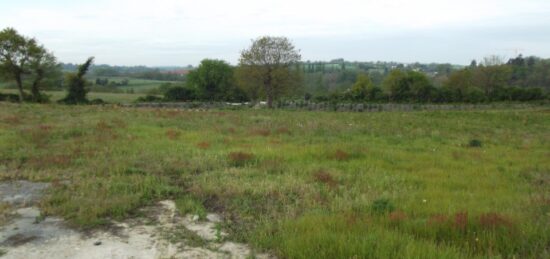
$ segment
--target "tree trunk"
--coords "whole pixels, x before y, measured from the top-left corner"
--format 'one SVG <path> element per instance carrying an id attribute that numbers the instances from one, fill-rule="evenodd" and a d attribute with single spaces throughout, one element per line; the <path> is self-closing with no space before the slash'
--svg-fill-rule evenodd
<path id="1" fill-rule="evenodd" d="M 37 76 L 33 82 L 31 90 L 32 98 L 34 102 L 41 102 L 40 90 L 39 89 L 40 83 L 43 77 L 43 73 L 39 70 L 38 72 L 37 70 Z"/>
<path id="2" fill-rule="evenodd" d="M 24 100 L 24 96 L 23 87 L 22 83 L 21 74 L 17 74 L 15 77 L 17 85 L 19 92 L 19 97 L 21 104 Z"/>
<path id="3" fill-rule="evenodd" d="M 267 77 L 264 82 L 264 84 L 266 92 L 267 101 L 267 105 L 269 109 L 273 108 L 274 90 L 272 85 L 271 70 L 272 69 L 268 69 L 267 76 Z"/>
<path id="4" fill-rule="evenodd" d="M 40 94 L 38 86 L 39 86 L 39 80 L 38 79 L 34 81 L 31 89 L 32 97 L 33 101 L 36 102 L 40 102 Z"/>
<path id="5" fill-rule="evenodd" d="M 273 96 L 271 93 L 267 95 L 267 105 L 269 109 L 273 108 Z"/>

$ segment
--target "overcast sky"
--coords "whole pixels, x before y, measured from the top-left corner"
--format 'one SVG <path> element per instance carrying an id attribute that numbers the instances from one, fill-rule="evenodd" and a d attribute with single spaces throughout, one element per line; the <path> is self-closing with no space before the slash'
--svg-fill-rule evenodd
<path id="1" fill-rule="evenodd" d="M 303 60 L 327 60 L 338 58 L 355 61 L 444 62 L 467 65 L 472 59 L 494 54 L 508 58 L 515 55 L 515 49 L 524 54 L 550 58 L 550 0 L 387 0 L 383 1 L 365 0 L 277 0 L 82 0 L 0 0 L 0 28 L 13 27 L 26 36 L 35 37 L 49 49 L 63 62 L 81 63 L 89 56 L 95 56 L 98 64 L 159 66 L 197 64 L 204 58 L 224 59 L 236 65 L 240 51 L 250 45 L 250 40 L 265 35 L 289 37 L 301 51 Z"/>

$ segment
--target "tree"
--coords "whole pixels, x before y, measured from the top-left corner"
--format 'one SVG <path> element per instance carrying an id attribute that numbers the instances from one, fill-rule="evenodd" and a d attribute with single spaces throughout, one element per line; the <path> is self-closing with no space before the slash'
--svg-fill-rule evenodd
<path id="1" fill-rule="evenodd" d="M 217 101 L 230 99 L 235 86 L 233 69 L 227 62 L 220 60 L 214 60 L 206 59 L 201 61 L 201 63 L 197 69 L 190 72 L 187 79 L 187 84 L 197 89 L 198 93 L 200 99 Z"/>
<path id="2" fill-rule="evenodd" d="M 16 81 L 19 92 L 19 98 L 22 103 L 24 99 L 23 82 L 23 75 L 29 72 L 27 67 L 30 56 L 29 45 L 36 45 L 35 39 L 28 39 L 21 35 L 13 28 L 6 28 L 0 32 L 0 70 L 3 75 Z"/>
<path id="3" fill-rule="evenodd" d="M 430 102 L 435 95 L 435 89 L 428 78 L 424 73 L 413 71 L 409 71 L 406 78 L 412 97 L 416 99 L 416 101 L 423 102 Z"/>
<path id="4" fill-rule="evenodd" d="M 90 56 L 85 63 L 80 65 L 78 69 L 77 73 L 70 73 L 66 75 L 66 80 L 68 87 L 68 93 L 66 97 L 60 101 L 67 104 L 84 104 L 89 102 L 86 97 L 88 90 L 86 87 L 87 82 L 84 76 L 89 70 L 93 62 L 94 58 Z"/>
<path id="5" fill-rule="evenodd" d="M 464 100 L 467 94 L 472 87 L 475 87 L 475 83 L 473 75 L 473 68 L 466 68 L 461 70 L 456 71 L 451 74 L 445 84 L 453 93 L 453 100 L 460 101 Z"/>
<path id="6" fill-rule="evenodd" d="M 23 101 L 25 98 L 23 78 L 29 76 L 32 80 L 31 90 L 32 96 L 32 100 L 36 102 L 41 102 L 47 100 L 44 96 L 40 94 L 40 89 L 45 79 L 57 79 L 61 74 L 59 65 L 54 55 L 46 50 L 44 46 L 38 44 L 36 40 L 31 38 L 27 38 L 21 35 L 13 28 L 6 28 L 0 32 L 0 75 L 15 80 L 19 93 L 19 100 Z"/>
<path id="7" fill-rule="evenodd" d="M 48 77 L 53 78 L 57 77 L 61 75 L 60 68 L 54 55 L 46 50 L 43 46 L 34 44 L 29 47 L 30 56 L 29 65 L 33 78 L 31 89 L 32 99 L 35 102 L 43 102 L 48 100 L 40 93 L 40 89 L 43 81 Z"/>
<path id="8" fill-rule="evenodd" d="M 399 69 L 394 69 L 396 70 L 392 70 L 384 80 L 382 84 L 384 92 L 388 95 L 390 101 L 399 101 L 405 98 L 408 94 L 409 89 L 405 89 L 406 85 L 401 85 L 402 79 L 406 77 L 405 73 Z"/>
<path id="9" fill-rule="evenodd" d="M 373 84 L 369 76 L 365 74 L 359 74 L 356 81 L 350 89 L 349 92 L 351 98 L 356 101 L 362 101 L 366 100 L 373 101 L 378 99 L 381 94 L 381 90 Z"/>
<path id="10" fill-rule="evenodd" d="M 242 50 L 239 62 L 239 69 L 237 74 L 240 84 L 253 99 L 265 96 L 267 100 L 267 106 L 272 109 L 274 100 L 294 89 L 300 84 L 301 78 L 300 69 L 294 66 L 301 60 L 301 56 L 292 43 L 286 37 L 276 37 L 264 36 L 253 41 L 249 49 Z"/>

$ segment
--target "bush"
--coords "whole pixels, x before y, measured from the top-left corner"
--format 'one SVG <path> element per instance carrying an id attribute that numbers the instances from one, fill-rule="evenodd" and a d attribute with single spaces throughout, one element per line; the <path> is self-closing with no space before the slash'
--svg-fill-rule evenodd
<path id="1" fill-rule="evenodd" d="M 472 139 L 472 141 L 471 139 L 468 145 L 470 147 L 480 147 L 482 146 L 482 142 L 480 140 L 476 139 Z"/>
<path id="2" fill-rule="evenodd" d="M 195 89 L 188 87 L 183 87 L 177 86 L 179 87 L 173 87 L 168 89 L 164 94 L 164 100 L 167 101 L 191 101 L 196 100 L 197 96 L 197 93 Z"/>
<path id="3" fill-rule="evenodd" d="M 164 99 L 163 98 L 153 95 L 145 95 L 147 96 L 142 96 L 138 98 L 137 98 L 136 102 L 160 102 Z"/>
<path id="4" fill-rule="evenodd" d="M 393 204 L 387 199 L 376 199 L 371 206 L 371 212 L 375 214 L 383 214 L 393 212 L 395 208 Z"/>
<path id="5" fill-rule="evenodd" d="M 19 102 L 19 96 L 16 94 L 4 94 L 0 93 L 0 101 L 15 102 Z"/>

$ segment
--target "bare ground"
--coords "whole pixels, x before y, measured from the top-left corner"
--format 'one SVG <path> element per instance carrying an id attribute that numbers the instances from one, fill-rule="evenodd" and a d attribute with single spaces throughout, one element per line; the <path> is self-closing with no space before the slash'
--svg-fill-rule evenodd
<path id="1" fill-rule="evenodd" d="M 22 181 L 0 183 L 0 201 L 9 205 L 11 215 L 0 229 L 0 247 L 4 258 L 255 258 L 273 258 L 265 254 L 255 254 L 247 245 L 224 240 L 227 235 L 220 229 L 221 217 L 215 214 L 208 214 L 206 221 L 199 221 L 197 216 L 189 215 L 182 216 L 178 215 L 174 201 L 168 200 L 162 201 L 155 205 L 143 209 L 146 216 L 121 222 L 113 222 L 112 230 L 98 230 L 85 234 L 68 227 L 62 219 L 53 217 L 41 218 L 39 209 L 35 206 L 48 184 Z"/>

